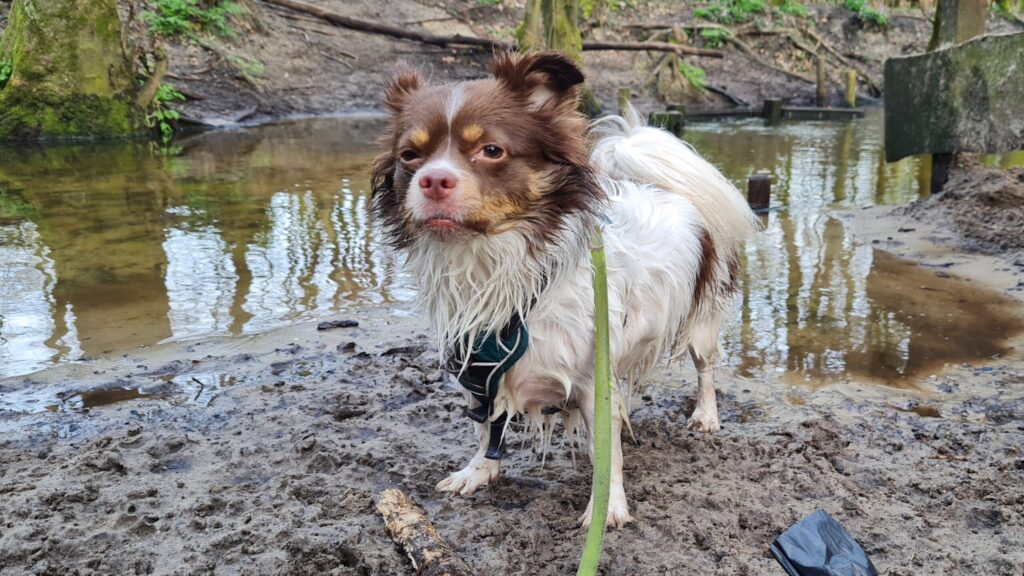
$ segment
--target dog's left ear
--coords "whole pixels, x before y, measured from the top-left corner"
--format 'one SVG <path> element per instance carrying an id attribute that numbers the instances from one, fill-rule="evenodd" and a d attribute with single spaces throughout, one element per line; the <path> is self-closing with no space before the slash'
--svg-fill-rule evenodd
<path id="1" fill-rule="evenodd" d="M 506 53 L 496 56 L 492 63 L 492 74 L 511 90 L 526 94 L 534 111 L 549 105 L 576 107 L 581 87 L 585 79 L 583 73 L 573 61 L 560 52 L 547 51 L 521 54 Z"/>

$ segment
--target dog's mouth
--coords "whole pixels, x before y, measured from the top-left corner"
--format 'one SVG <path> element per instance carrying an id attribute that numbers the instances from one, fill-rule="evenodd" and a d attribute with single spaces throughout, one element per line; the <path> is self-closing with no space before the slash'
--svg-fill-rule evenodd
<path id="1" fill-rule="evenodd" d="M 436 215 L 428 218 L 422 223 L 427 230 L 434 232 L 444 233 L 456 231 L 463 229 L 464 225 L 458 220 L 452 217 L 445 215 Z"/>

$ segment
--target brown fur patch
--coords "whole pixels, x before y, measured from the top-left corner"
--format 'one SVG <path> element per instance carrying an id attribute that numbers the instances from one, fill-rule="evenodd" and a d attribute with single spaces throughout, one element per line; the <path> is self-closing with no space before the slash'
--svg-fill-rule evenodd
<path id="1" fill-rule="evenodd" d="M 461 132 L 462 137 L 467 144 L 474 144 L 482 138 L 484 134 L 484 129 L 479 125 L 474 123 L 463 128 Z"/>
<path id="2" fill-rule="evenodd" d="M 430 139 L 430 132 L 423 128 L 416 128 L 410 135 L 409 140 L 412 145 L 420 148 L 426 146 Z"/>
<path id="3" fill-rule="evenodd" d="M 706 229 L 702 229 L 700 237 L 701 258 L 700 265 L 695 282 L 695 289 L 692 309 L 697 310 L 707 298 L 713 298 L 715 293 L 715 269 L 717 262 L 717 252 L 711 235 Z"/>

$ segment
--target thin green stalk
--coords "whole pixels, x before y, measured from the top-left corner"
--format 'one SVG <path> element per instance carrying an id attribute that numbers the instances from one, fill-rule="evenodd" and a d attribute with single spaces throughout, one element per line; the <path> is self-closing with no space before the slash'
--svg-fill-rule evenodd
<path id="1" fill-rule="evenodd" d="M 594 440 L 593 469 L 593 499 L 591 521 L 577 576 L 591 576 L 596 574 L 601 554 L 609 501 L 611 462 L 611 381 L 607 279 L 605 254 L 601 231 L 597 227 L 591 255 L 594 272 L 593 283 L 595 311 L 595 377 L 593 433 Z"/>

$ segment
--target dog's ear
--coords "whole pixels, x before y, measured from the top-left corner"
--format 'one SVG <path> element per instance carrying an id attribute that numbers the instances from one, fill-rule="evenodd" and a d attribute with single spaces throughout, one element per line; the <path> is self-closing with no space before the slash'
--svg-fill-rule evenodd
<path id="1" fill-rule="evenodd" d="M 579 97 L 580 87 L 584 81 L 584 75 L 577 65 L 565 55 L 559 52 L 547 51 L 521 54 L 508 53 L 497 55 L 492 62 L 492 74 L 510 90 L 523 93 L 528 97 L 534 111 L 551 104 L 558 106 L 565 105 L 575 109 Z"/>
<path id="2" fill-rule="evenodd" d="M 404 62 L 400 62 L 396 66 L 391 80 L 386 92 L 384 103 L 393 113 L 399 113 L 408 101 L 410 96 L 421 88 L 423 81 L 421 75 L 414 69 Z"/>

